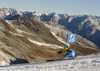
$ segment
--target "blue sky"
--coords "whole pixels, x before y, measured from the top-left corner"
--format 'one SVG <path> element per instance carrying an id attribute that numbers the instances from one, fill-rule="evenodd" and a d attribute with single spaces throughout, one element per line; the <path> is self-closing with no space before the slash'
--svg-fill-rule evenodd
<path id="1" fill-rule="evenodd" d="M 29 11 L 33 12 L 36 11 L 40 13 L 49 13 L 53 12 L 61 14 L 62 13 L 66 13 L 70 15 L 85 15 L 83 14 L 88 15 L 93 15 L 93 16 L 95 15 L 100 16 L 100 0 L 0 0 L 0 8 L 6 7 L 7 8 L 14 8 L 18 10 L 19 11 Z"/>

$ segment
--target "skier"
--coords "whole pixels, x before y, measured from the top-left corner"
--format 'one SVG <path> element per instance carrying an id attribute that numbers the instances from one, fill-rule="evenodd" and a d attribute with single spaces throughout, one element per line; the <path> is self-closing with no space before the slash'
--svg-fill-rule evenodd
<path id="1" fill-rule="evenodd" d="M 58 52 L 58 54 L 60 54 L 66 52 L 66 53 L 63 58 L 68 58 L 66 57 L 70 58 L 74 58 L 75 56 L 75 52 L 71 47 L 70 49 L 70 45 L 68 44 L 63 47 L 65 48 Z"/>

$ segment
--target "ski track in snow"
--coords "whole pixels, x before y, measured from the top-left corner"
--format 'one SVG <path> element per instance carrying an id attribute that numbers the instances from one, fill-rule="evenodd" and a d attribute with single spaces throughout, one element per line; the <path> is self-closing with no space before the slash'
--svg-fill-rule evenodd
<path id="1" fill-rule="evenodd" d="M 7 66 L 2 66 L 0 67 L 0 71 L 100 71 L 100 55 L 96 56 L 92 56 L 94 55 L 90 56 L 83 56 L 77 57 L 74 59 L 69 59 L 54 61 L 44 62 L 38 63 L 34 63 L 22 64 L 18 64 Z"/>

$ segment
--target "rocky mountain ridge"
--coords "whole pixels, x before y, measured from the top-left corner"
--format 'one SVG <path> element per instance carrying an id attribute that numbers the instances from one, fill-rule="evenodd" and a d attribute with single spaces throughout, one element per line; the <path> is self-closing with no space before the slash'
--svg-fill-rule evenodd
<path id="1" fill-rule="evenodd" d="M 62 49 L 66 41 L 66 37 L 68 29 L 64 26 L 59 25 L 55 22 L 39 21 L 38 22 L 36 18 L 34 19 L 31 17 L 26 17 L 21 14 L 19 15 L 15 15 L 8 19 L 11 19 L 9 20 L 5 20 L 0 18 L 0 65 L 8 65 L 14 63 L 14 62 L 19 63 L 23 62 L 25 60 L 30 63 L 39 62 L 43 62 L 49 59 L 54 59 L 58 51 Z M 76 50 L 77 48 L 76 56 L 81 55 L 96 54 L 100 52 L 97 48 L 98 48 L 95 44 L 88 40 L 81 37 L 82 36 L 77 35 L 77 39 Z M 64 54 L 60 54 L 62 55 L 58 55 L 58 58 L 62 58 Z M 74 43 L 70 43 L 72 48 L 74 47 Z M 56 13 L 48 15 L 51 16 L 51 17 Z M 57 15 L 55 15 L 55 16 L 59 16 Z M 36 17 L 38 18 L 37 15 Z M 58 19 L 57 17 L 56 19 Z"/>
<path id="2" fill-rule="evenodd" d="M 37 62 L 41 62 L 45 61 L 49 59 L 54 59 L 56 54 L 57 54 L 57 52 L 63 48 L 64 43 L 60 42 L 57 38 L 55 38 L 54 34 L 51 34 L 49 29 L 46 29 L 46 27 L 41 24 L 33 19 L 32 18 L 24 17 L 20 17 L 16 20 L 12 20 L 14 21 L 8 20 L 6 20 L 6 21 L 2 19 L 0 19 L 0 26 L 1 24 L 0 31 L 0 57 L 1 55 L 0 60 L 0 65 L 8 65 L 15 62 L 15 60 L 18 64 L 21 59 L 23 63 L 24 59 L 25 60 L 30 63 Z M 78 43 L 77 44 L 77 49 L 76 56 L 79 55 L 85 55 L 93 53 L 98 53 L 99 51 L 98 49 L 92 48 L 82 44 Z M 45 30 L 41 30 L 42 31 L 37 30 L 39 27 L 34 31 L 32 28 L 33 25 L 33 27 L 36 26 L 41 26 L 40 30 L 44 28 Z M 28 22 L 29 22 L 30 25 L 31 23 L 31 27 L 30 27 L 24 24 Z M 58 55 L 59 58 L 63 57 L 63 53 L 62 55 Z M 71 47 L 74 47 L 74 45 L 75 44 L 71 43 Z M 85 53 L 86 49 L 88 52 L 89 53 Z M 23 21 L 26 20 L 27 22 Z M 34 23 L 31 22 L 35 21 L 34 22 Z M 82 51 L 80 50 L 81 48 L 82 50 Z M 39 25 L 36 25 L 37 24 Z"/>
<path id="3" fill-rule="evenodd" d="M 82 37 L 87 39 L 94 43 L 98 46 L 100 46 L 98 41 L 96 41 L 100 39 L 99 37 L 100 33 L 99 35 L 100 28 L 99 30 L 100 24 L 100 17 L 98 16 L 94 16 L 88 15 L 90 16 L 86 15 L 77 15 L 71 16 L 67 14 L 57 14 L 53 12 L 54 13 L 46 13 L 42 14 L 37 12 L 27 12 L 29 11 L 23 12 L 19 12 L 15 9 L 10 8 L 8 9 L 9 8 L 4 8 L 4 10 L 3 9 L 2 11 L 3 8 L 1 9 L 1 13 L 4 11 L 4 14 L 6 10 L 7 11 L 9 12 L 12 11 L 12 14 L 19 15 L 15 17 L 16 16 L 12 17 L 10 13 L 10 18 L 8 14 L 6 17 L 9 17 L 9 19 L 14 20 L 14 18 L 16 19 L 17 17 L 21 15 L 33 18 L 39 21 L 40 22 L 45 23 L 43 24 L 47 23 L 45 24 L 51 24 L 52 26 L 57 25 L 55 26 L 59 25 L 64 26 L 70 31 L 73 33 L 75 32 L 76 29 L 78 35 L 82 36 Z"/>
<path id="4" fill-rule="evenodd" d="M 100 34 L 100 17 L 95 16 L 93 17 L 94 16 L 82 15 L 70 16 L 66 14 L 61 14 L 51 13 L 49 14 L 43 14 L 39 16 L 33 15 L 31 17 L 38 20 L 39 21 L 43 21 L 45 23 L 55 25 L 53 24 L 57 25 L 55 24 L 59 25 L 57 24 L 64 26 L 70 31 L 73 33 L 74 33 L 76 29 L 78 35 L 82 36 L 82 37 L 87 39 L 94 43 L 100 47 L 100 43 L 99 45 L 100 42 L 98 42 L 100 39 L 99 35 L 100 36 L 99 32 Z M 24 16 L 26 16 L 25 14 Z"/>

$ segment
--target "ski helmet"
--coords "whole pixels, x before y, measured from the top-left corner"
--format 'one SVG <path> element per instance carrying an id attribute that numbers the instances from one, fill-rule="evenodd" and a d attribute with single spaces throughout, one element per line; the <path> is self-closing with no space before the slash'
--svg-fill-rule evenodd
<path id="1" fill-rule="evenodd" d="M 67 42 L 66 46 L 70 47 L 70 44 L 68 43 Z"/>

